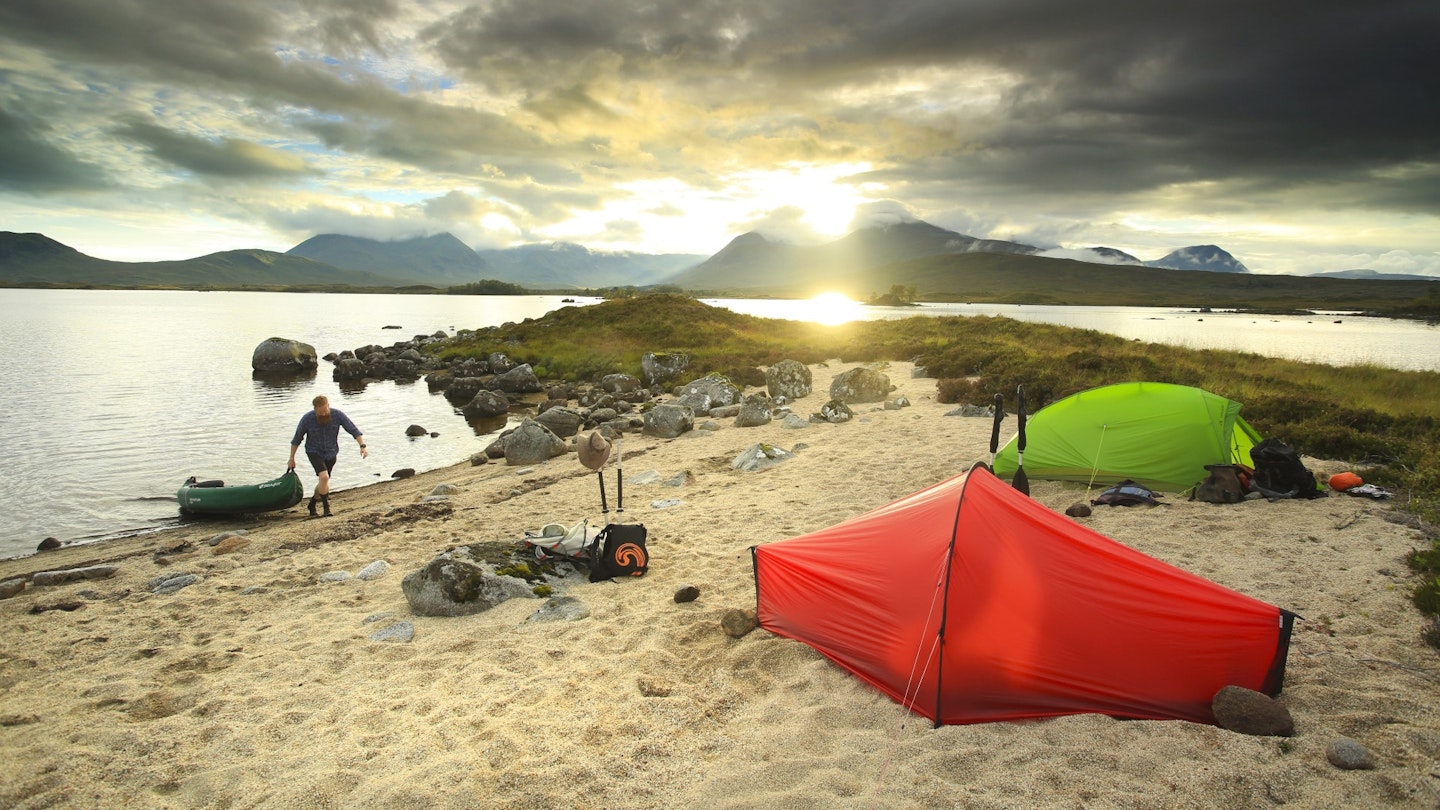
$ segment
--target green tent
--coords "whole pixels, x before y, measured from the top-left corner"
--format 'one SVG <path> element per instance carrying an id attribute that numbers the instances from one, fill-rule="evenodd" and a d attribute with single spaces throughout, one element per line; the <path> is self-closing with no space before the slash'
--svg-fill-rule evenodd
<path id="1" fill-rule="evenodd" d="M 1109 486 L 1127 478 L 1155 490 L 1188 490 L 1206 477 L 1205 465 L 1221 463 L 1252 464 L 1250 449 L 1262 439 L 1240 416 L 1241 404 L 1194 387 L 1154 382 L 1130 382 L 1095 388 L 1066 397 L 1036 412 L 1026 423 L 1026 446 L 1023 463 L 1027 478 L 1078 481 Z M 1000 477 L 1012 477 L 1017 468 L 1017 434 L 997 455 L 993 469 Z"/>

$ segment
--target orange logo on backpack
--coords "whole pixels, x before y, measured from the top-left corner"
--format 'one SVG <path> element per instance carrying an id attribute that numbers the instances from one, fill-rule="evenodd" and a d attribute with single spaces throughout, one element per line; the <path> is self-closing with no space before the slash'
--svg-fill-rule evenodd
<path id="1" fill-rule="evenodd" d="M 615 567 L 627 569 L 632 569 L 631 576 L 640 576 L 644 573 L 642 569 L 648 564 L 648 557 L 646 551 L 636 543 L 623 543 L 615 549 L 613 556 Z"/>

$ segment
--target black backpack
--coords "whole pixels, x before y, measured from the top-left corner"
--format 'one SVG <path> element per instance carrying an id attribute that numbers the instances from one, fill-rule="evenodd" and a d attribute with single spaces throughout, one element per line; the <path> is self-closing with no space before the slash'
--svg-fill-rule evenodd
<path id="1" fill-rule="evenodd" d="M 1276 438 L 1267 438 L 1251 448 L 1250 454 L 1254 464 L 1254 475 L 1251 486 L 1269 498 L 1299 498 L 1306 499 L 1326 497 L 1326 493 L 1319 488 L 1313 472 L 1306 468 L 1295 450 Z"/>
<path id="2" fill-rule="evenodd" d="M 648 552 L 646 546 L 647 530 L 643 524 L 608 524 L 589 547 L 589 582 L 596 582 L 619 576 L 643 576 L 648 569 Z"/>

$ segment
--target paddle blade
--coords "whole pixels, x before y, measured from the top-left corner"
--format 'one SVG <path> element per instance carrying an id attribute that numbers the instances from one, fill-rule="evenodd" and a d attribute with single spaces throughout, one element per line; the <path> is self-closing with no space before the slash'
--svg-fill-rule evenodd
<path id="1" fill-rule="evenodd" d="M 1023 454 L 1026 447 L 1026 435 L 1025 431 L 1026 417 L 1023 385 L 1017 387 L 1017 416 L 1018 426 L 1017 449 L 1017 468 L 1012 481 L 1013 488 L 1029 497 L 1030 492 L 1028 478 L 1023 467 Z"/>
<path id="2" fill-rule="evenodd" d="M 994 413 L 990 445 L 991 466 L 993 470 L 995 458 L 999 445 L 999 437 L 1001 425 L 1004 416 L 1003 407 L 1003 396 L 998 393 L 994 395 L 993 408 Z"/>

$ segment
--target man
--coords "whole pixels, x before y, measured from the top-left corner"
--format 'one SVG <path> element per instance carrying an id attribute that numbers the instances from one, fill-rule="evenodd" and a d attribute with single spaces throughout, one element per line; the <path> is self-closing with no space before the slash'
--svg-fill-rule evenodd
<path id="1" fill-rule="evenodd" d="M 296 453 L 303 440 L 308 458 L 319 480 L 308 505 L 309 517 L 317 517 L 317 498 L 323 506 L 323 516 L 330 517 L 332 513 L 328 497 L 330 476 L 338 458 L 339 449 L 338 438 L 339 431 L 341 427 L 358 441 L 362 458 L 369 457 L 363 435 L 350 419 L 340 410 L 330 408 L 327 396 L 319 395 L 312 400 L 313 410 L 302 416 L 292 439 L 287 470 L 293 470 L 296 465 Z"/>

